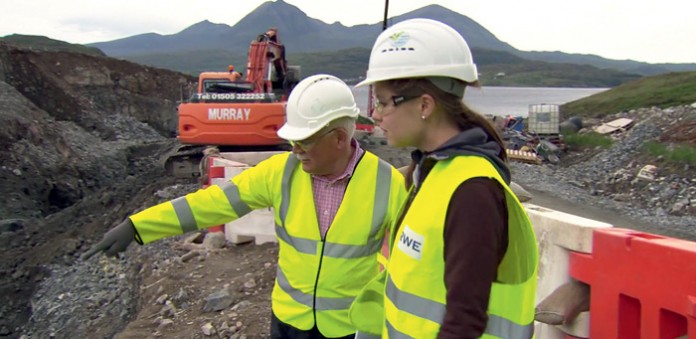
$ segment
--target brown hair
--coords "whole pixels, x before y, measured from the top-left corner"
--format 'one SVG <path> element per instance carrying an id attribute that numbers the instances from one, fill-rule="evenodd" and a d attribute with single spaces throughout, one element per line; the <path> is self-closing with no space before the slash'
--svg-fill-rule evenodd
<path id="1" fill-rule="evenodd" d="M 497 154 L 503 161 L 507 161 L 507 155 L 505 149 L 505 145 L 501 137 L 490 121 L 482 115 L 471 109 L 458 97 L 442 90 L 425 78 L 413 78 L 409 79 L 397 79 L 384 81 L 385 84 L 397 94 L 407 96 L 416 96 L 426 94 L 430 95 L 435 99 L 437 107 L 445 114 L 447 118 L 457 125 L 461 132 L 476 127 L 482 128 L 486 134 L 497 142 L 502 150 Z M 412 183 L 412 174 L 415 167 L 415 162 L 412 162 L 408 168 L 406 177 L 407 187 L 410 187 Z M 479 87 L 479 82 L 467 83 L 466 86 Z"/>

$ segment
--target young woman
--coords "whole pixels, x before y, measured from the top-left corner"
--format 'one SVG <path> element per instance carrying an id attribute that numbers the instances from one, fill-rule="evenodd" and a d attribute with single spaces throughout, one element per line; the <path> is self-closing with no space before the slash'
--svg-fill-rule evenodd
<path id="1" fill-rule="evenodd" d="M 391 338 L 531 338 L 533 334 L 534 307 L 538 256 L 534 234 L 528 217 L 509 187 L 510 179 L 503 142 L 490 123 L 462 102 L 466 86 L 478 86 L 478 73 L 467 44 L 460 34 L 444 23 L 427 19 L 412 19 L 395 24 L 380 34 L 372 50 L 366 79 L 357 86 L 372 84 L 377 102 L 373 116 L 383 130 L 390 145 L 398 147 L 415 147 L 407 176 L 410 193 L 400 219 L 394 227 L 385 281 L 384 316 L 380 330 L 357 328 L 362 331 Z M 376 315 L 355 313 L 358 318 Z"/>

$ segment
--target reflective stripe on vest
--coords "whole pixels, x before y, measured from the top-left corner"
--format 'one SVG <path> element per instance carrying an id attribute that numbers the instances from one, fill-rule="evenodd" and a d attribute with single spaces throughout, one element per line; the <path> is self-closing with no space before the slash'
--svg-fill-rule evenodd
<path id="1" fill-rule="evenodd" d="M 387 329 L 388 337 L 391 339 L 412 339 L 412 337 L 400 332 L 394 328 L 392 324 L 387 320 L 386 321 L 385 325 Z"/>
<path id="2" fill-rule="evenodd" d="M 291 182 L 291 178 L 294 171 L 298 162 L 297 158 L 294 154 L 290 154 L 287 159 L 285 165 L 283 172 L 282 180 L 281 185 L 281 204 L 279 210 L 279 216 L 284 226 L 287 215 L 290 198 Z"/>
<path id="3" fill-rule="evenodd" d="M 398 309 L 412 314 L 419 317 L 441 324 L 446 310 L 445 304 L 417 296 L 410 293 L 399 290 L 394 284 L 390 276 L 387 276 L 386 289 L 386 296 Z"/>
<path id="4" fill-rule="evenodd" d="M 391 182 L 391 170 L 390 165 L 380 159 L 378 162 L 378 168 L 375 193 L 375 205 L 373 209 L 373 218 L 368 243 L 364 245 L 351 245 L 326 242 L 324 245 L 323 255 L 329 257 L 350 259 L 348 258 L 358 258 L 374 254 L 380 250 L 382 243 L 382 239 L 374 239 L 379 231 L 387 212 Z M 283 174 L 282 183 L 282 200 L 279 212 L 281 222 L 284 226 L 290 202 L 290 194 L 291 178 L 298 162 L 297 157 L 292 153 L 288 158 Z M 276 224 L 275 230 L 278 237 L 293 247 L 299 252 L 309 254 L 317 254 L 318 241 L 290 236 L 285 229 L 280 225 Z"/>
<path id="5" fill-rule="evenodd" d="M 354 339 L 380 339 L 382 338 L 381 335 L 373 335 L 368 333 L 357 331 L 359 332 L 356 332 Z"/>
<path id="6" fill-rule="evenodd" d="M 327 257 L 342 258 L 346 259 L 363 257 L 377 253 L 380 249 L 382 245 L 382 239 L 370 239 L 366 245 L 353 245 L 333 243 L 328 241 L 324 243 L 324 248 L 323 255 Z M 317 250 L 319 241 L 295 237 L 290 236 L 284 228 L 276 224 L 275 231 L 277 236 L 294 248 L 299 252 L 309 254 L 317 254 Z M 375 236 L 371 233 L 371 237 Z"/>
<path id="7" fill-rule="evenodd" d="M 277 269 L 277 281 L 279 286 L 297 302 L 311 308 L 313 308 L 319 311 L 340 310 L 348 308 L 354 299 L 355 298 L 336 298 L 316 297 L 312 294 L 308 294 L 304 293 L 299 290 L 292 287 L 279 266 Z M 314 299 L 314 305 L 312 304 Z"/>
<path id="8" fill-rule="evenodd" d="M 175 212 L 179 220 L 182 232 L 185 233 L 197 230 L 197 225 L 190 205 L 185 197 L 180 197 L 171 201 Z M 229 181 L 221 184 L 217 184 L 227 197 L 228 201 L 239 218 L 251 212 L 252 209 L 245 203 L 241 199 L 238 187 L 233 183 Z"/>
<path id="9" fill-rule="evenodd" d="M 534 331 L 533 323 L 526 325 L 520 325 L 502 317 L 491 314 L 487 315 L 489 317 L 485 333 L 501 338 L 512 339 L 527 339 L 532 338 Z"/>
<path id="10" fill-rule="evenodd" d="M 428 319 L 441 325 L 446 309 L 446 305 L 405 292 L 399 290 L 388 275 L 386 286 L 386 295 L 395 306 L 401 310 L 422 318 Z M 492 314 L 488 314 L 489 318 L 485 332 L 486 333 L 497 337 L 509 339 L 527 339 L 532 337 L 534 329 L 533 324 L 525 325 L 519 325 L 507 319 Z M 387 321 L 388 331 L 390 338 L 409 338 L 405 334 L 401 333 L 392 327 Z"/>

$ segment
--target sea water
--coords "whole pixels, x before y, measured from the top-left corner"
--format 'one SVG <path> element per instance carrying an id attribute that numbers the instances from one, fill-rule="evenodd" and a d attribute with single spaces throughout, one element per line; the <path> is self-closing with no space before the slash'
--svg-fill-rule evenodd
<path id="1" fill-rule="evenodd" d="M 527 117 L 529 106 L 533 104 L 555 104 L 559 105 L 586 97 L 607 90 L 607 88 L 555 88 L 533 87 L 490 87 L 474 88 L 468 87 L 465 96 L 464 101 L 469 107 L 482 114 L 505 116 L 509 115 Z M 361 111 L 366 112 L 368 104 L 368 87 L 352 88 Z"/>

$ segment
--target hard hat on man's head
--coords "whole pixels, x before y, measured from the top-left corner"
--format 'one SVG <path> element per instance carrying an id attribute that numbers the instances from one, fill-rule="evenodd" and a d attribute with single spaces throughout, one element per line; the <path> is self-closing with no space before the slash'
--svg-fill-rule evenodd
<path id="1" fill-rule="evenodd" d="M 295 86 L 290 95 L 286 107 L 286 123 L 276 132 L 280 137 L 287 140 L 297 141 L 306 139 L 319 131 L 333 121 L 342 117 L 357 118 L 360 113 L 350 87 L 337 77 L 325 74 L 318 74 L 304 79 Z"/>
<path id="2" fill-rule="evenodd" d="M 417 18 L 400 22 L 386 29 L 377 37 L 371 52 L 366 79 L 355 86 L 360 86 L 386 80 L 409 78 L 452 78 L 468 83 L 477 81 L 478 74 L 468 45 L 462 36 L 451 27 L 439 21 L 427 19 Z"/>

